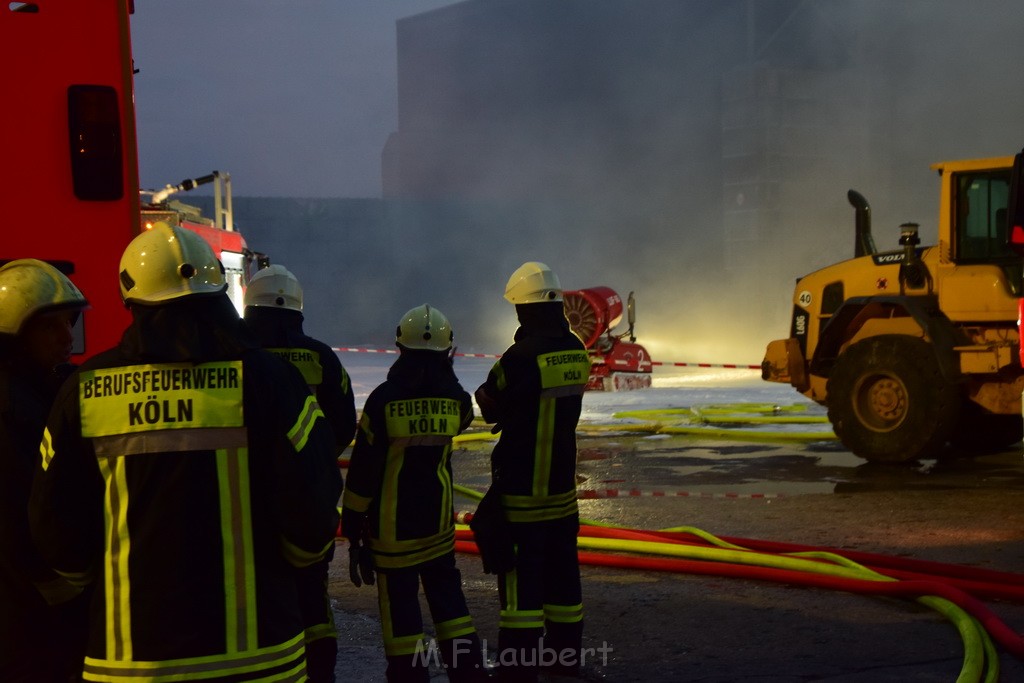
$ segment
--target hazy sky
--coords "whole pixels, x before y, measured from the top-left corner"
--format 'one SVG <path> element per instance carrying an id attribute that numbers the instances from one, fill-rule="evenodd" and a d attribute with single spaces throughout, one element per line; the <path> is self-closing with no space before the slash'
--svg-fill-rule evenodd
<path id="1" fill-rule="evenodd" d="M 136 0 L 132 28 L 136 74 L 136 96 L 141 182 L 143 188 L 153 188 L 217 170 L 230 172 L 236 196 L 375 197 L 380 195 L 380 153 L 388 135 L 397 128 L 395 22 L 400 18 L 456 3 L 450 0 L 149 0 Z"/>

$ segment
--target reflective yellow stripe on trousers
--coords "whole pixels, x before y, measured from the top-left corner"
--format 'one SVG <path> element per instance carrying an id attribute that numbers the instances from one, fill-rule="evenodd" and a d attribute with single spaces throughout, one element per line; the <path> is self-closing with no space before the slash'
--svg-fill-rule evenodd
<path id="1" fill-rule="evenodd" d="M 177 681 L 206 681 L 219 678 L 267 683 L 288 683 L 306 680 L 303 635 L 300 633 L 285 642 L 232 655 L 218 654 L 164 661 L 125 662 L 104 660 L 85 657 L 83 680 L 107 683 L 128 683 L 138 681 L 158 683 Z M 280 673 L 263 675 L 259 672 L 282 668 Z"/>

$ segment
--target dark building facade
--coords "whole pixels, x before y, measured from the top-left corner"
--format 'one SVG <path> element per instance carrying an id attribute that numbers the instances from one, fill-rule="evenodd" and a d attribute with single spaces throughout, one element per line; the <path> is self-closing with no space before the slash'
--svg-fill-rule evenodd
<path id="1" fill-rule="evenodd" d="M 706 132 L 717 129 L 721 118 L 719 89 L 723 69 L 738 62 L 745 48 L 740 3 L 699 0 L 645 0 L 640 2 L 579 0 L 475 0 L 398 21 L 398 115 L 396 186 L 384 193 L 410 197 L 564 198 L 649 195 L 680 187 L 687 175 L 686 167 L 719 147 L 716 138 Z"/>
<path id="2" fill-rule="evenodd" d="M 815 4 L 786 0 L 471 0 L 398 21 L 399 129 L 389 140 L 383 159 L 386 197 L 491 199 L 552 202 L 564 210 L 566 242 L 601 242 L 620 257 L 617 264 L 648 290 L 655 286 L 654 272 L 710 266 L 719 271 L 790 283 L 797 273 L 761 252 L 786 243 L 813 255 L 834 242 L 834 236 L 797 237 L 805 224 L 822 222 L 813 210 L 792 222 L 784 209 L 795 198 L 823 195 L 823 180 L 841 165 L 846 176 L 858 172 L 871 137 L 864 92 L 854 84 L 859 36 L 822 17 Z M 775 289 L 775 308 L 788 309 L 787 292 Z M 845 202 L 845 187 L 837 187 L 827 208 Z M 590 210 L 586 226 L 575 216 L 580 205 Z"/>

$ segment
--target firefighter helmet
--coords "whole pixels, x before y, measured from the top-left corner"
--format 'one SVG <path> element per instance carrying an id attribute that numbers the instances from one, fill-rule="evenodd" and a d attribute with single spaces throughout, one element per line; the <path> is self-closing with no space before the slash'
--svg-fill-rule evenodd
<path id="1" fill-rule="evenodd" d="M 48 263 L 35 259 L 17 259 L 0 267 L 0 333 L 15 335 L 19 333 L 24 323 L 32 316 L 38 313 L 64 309 L 71 310 L 81 310 L 88 307 L 88 302 L 82 293 L 64 274 Z"/>
<path id="2" fill-rule="evenodd" d="M 195 233 L 179 226 L 172 226 L 164 222 L 157 222 L 148 230 L 135 237 L 123 253 L 120 263 L 120 285 L 122 298 L 127 303 L 155 305 L 186 296 L 218 294 L 225 291 L 227 286 L 224 269 L 207 242 Z"/>
<path id="3" fill-rule="evenodd" d="M 505 299 L 514 304 L 523 304 L 562 300 L 562 290 L 558 277 L 548 266 L 543 263 L 532 261 L 524 264 L 517 269 L 508 280 L 505 291 Z"/>
<path id="4" fill-rule="evenodd" d="M 402 347 L 409 349 L 418 349 L 436 351 L 447 351 L 452 347 L 453 339 L 453 330 L 447 318 L 442 312 L 428 304 L 424 304 L 410 310 L 403 315 L 399 322 L 396 332 L 396 342 Z"/>
<path id="5" fill-rule="evenodd" d="M 295 311 L 301 311 L 303 307 L 303 291 L 296 277 L 282 265 L 274 264 L 258 271 L 249 282 L 244 295 L 244 305 L 287 309 Z"/>

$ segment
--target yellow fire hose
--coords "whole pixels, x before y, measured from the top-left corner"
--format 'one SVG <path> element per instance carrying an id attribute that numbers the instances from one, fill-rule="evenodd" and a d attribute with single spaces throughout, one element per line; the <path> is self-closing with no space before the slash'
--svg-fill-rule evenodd
<path id="1" fill-rule="evenodd" d="M 728 403 L 688 408 L 648 409 L 617 412 L 612 417 L 615 423 L 581 422 L 576 430 L 582 435 L 620 432 L 715 438 L 748 441 L 783 441 L 812 442 L 836 439 L 833 430 L 800 431 L 784 430 L 755 430 L 742 427 L 746 425 L 828 424 L 827 417 L 819 415 L 803 415 L 807 405 L 799 404 L 784 406 L 762 403 Z M 486 430 L 464 433 L 454 438 L 456 442 L 495 440 L 497 436 Z M 483 422 L 478 420 L 478 424 L 483 428 Z"/>

